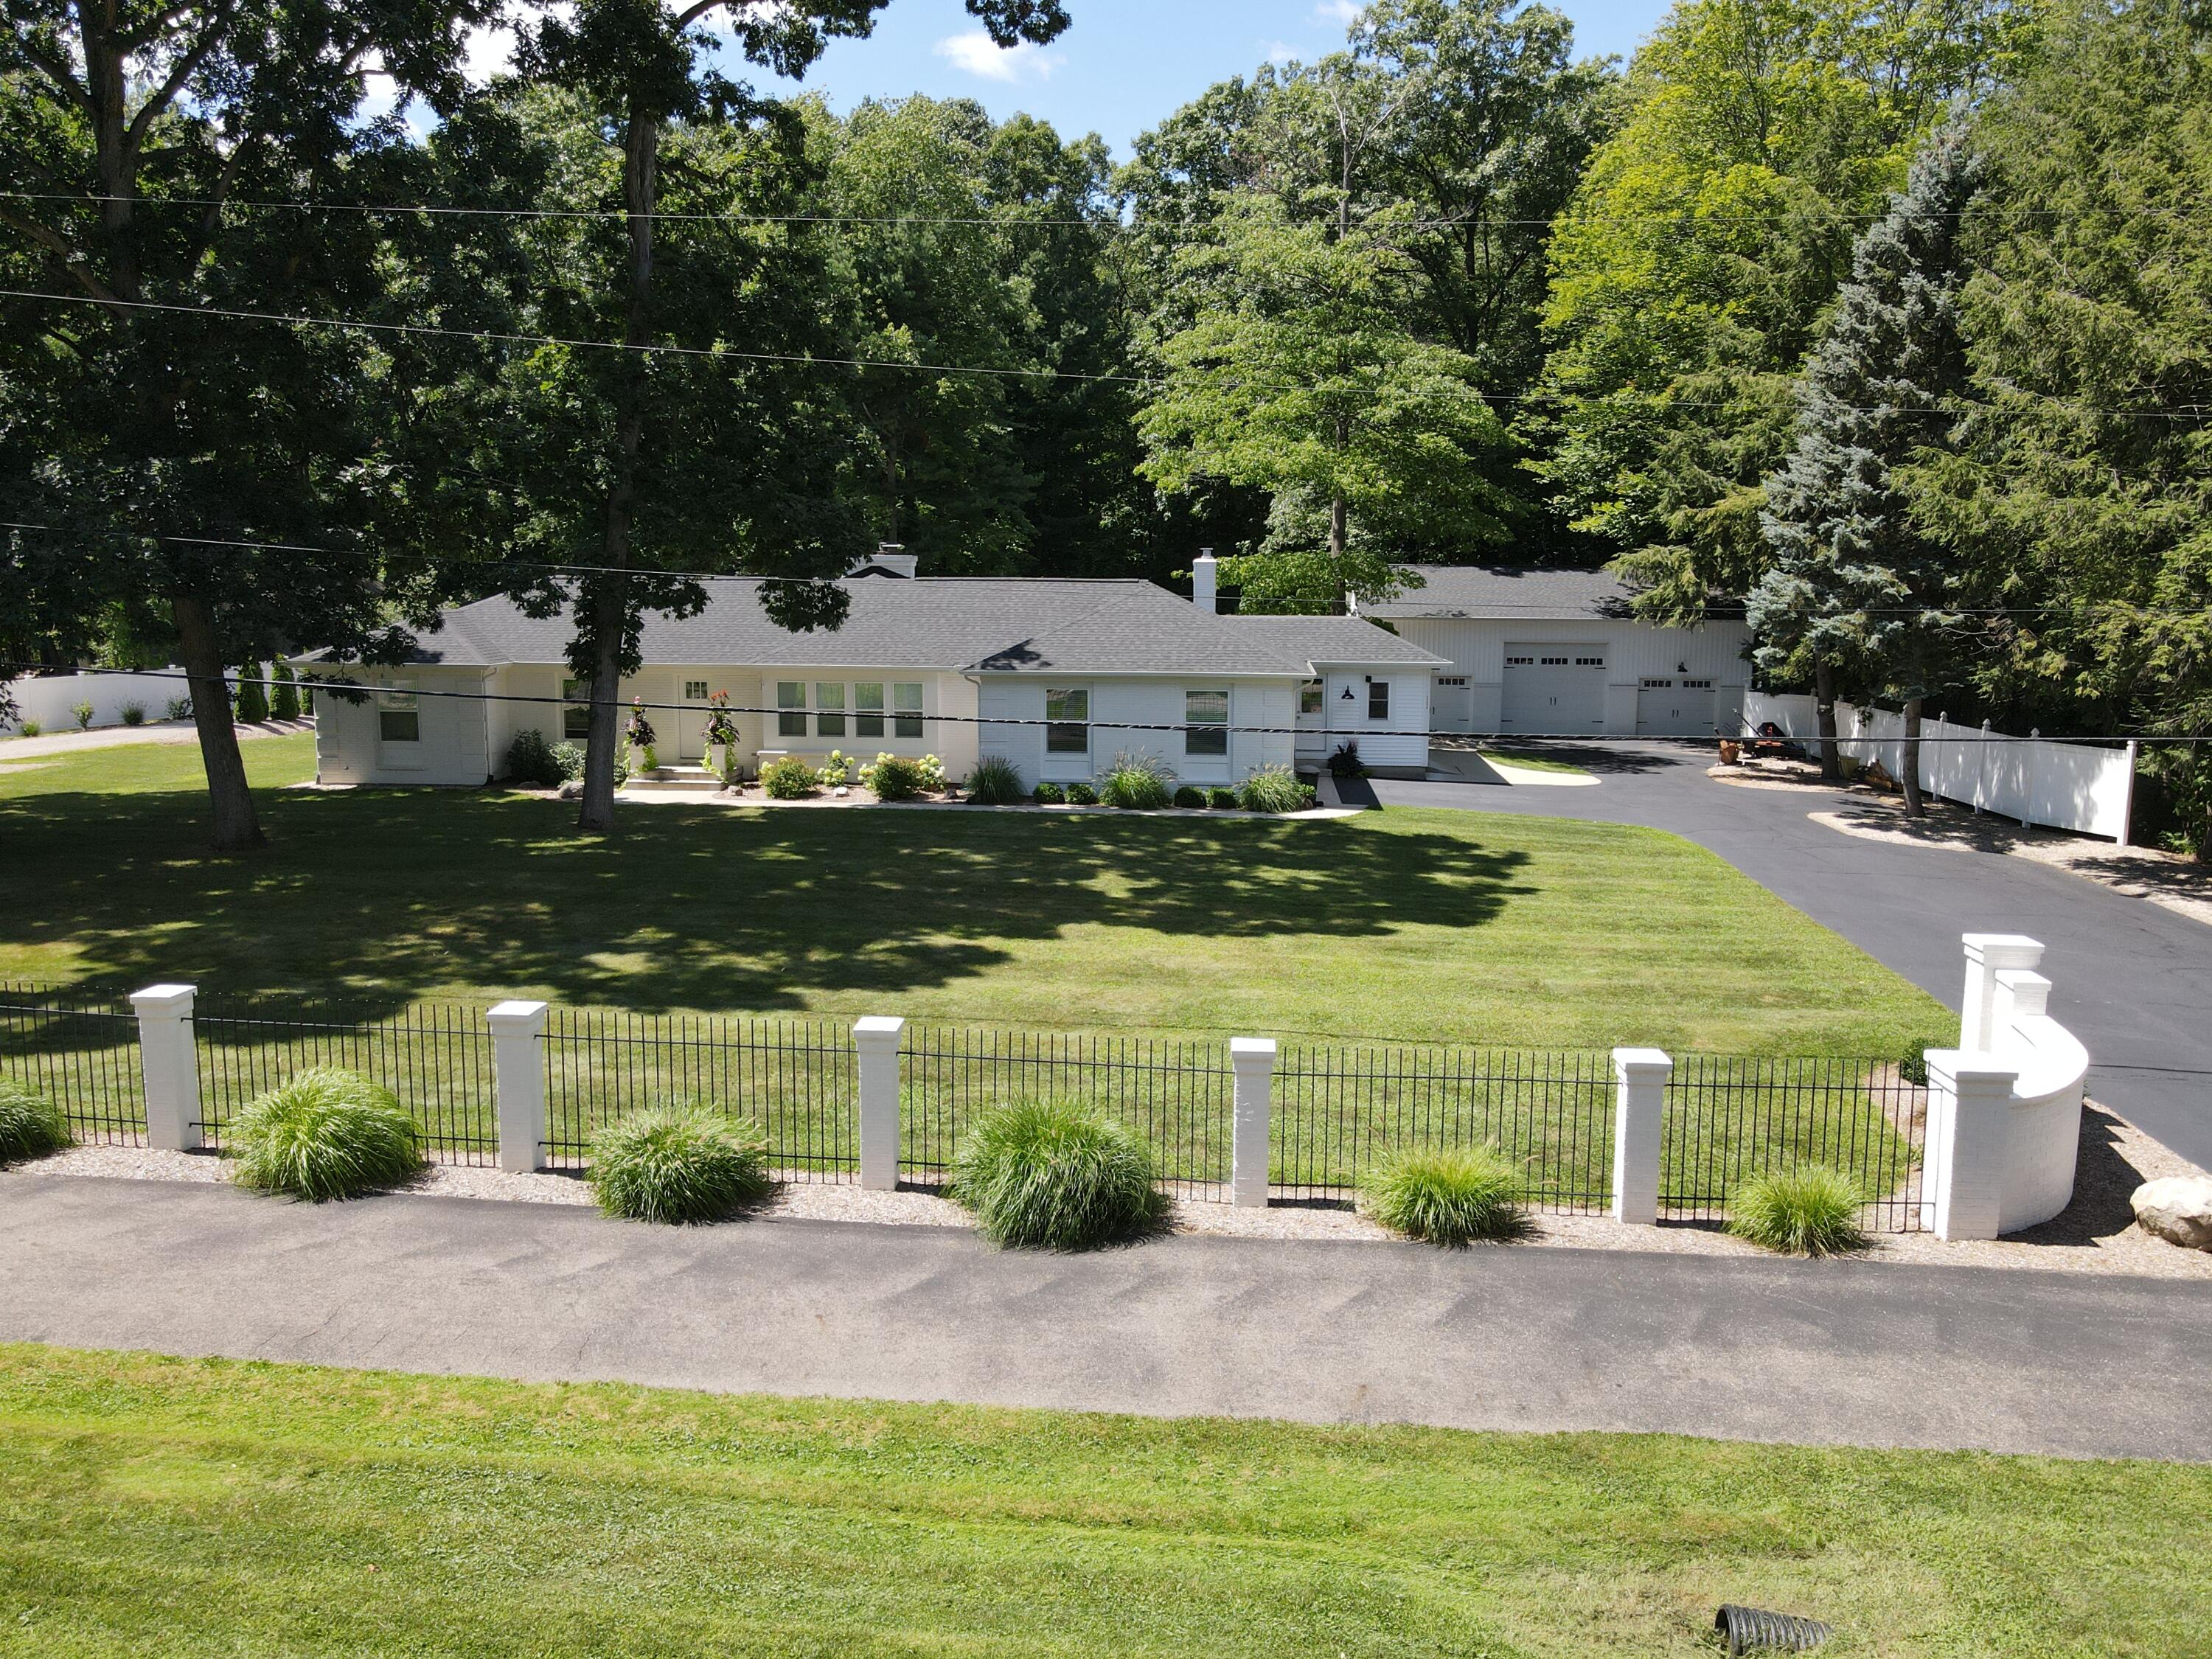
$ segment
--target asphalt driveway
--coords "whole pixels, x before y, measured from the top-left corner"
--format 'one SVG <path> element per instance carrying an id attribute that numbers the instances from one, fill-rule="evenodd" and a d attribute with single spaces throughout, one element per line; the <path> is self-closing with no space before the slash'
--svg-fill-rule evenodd
<path id="1" fill-rule="evenodd" d="M 229 1187 L 21 1174 L 5 1177 L 0 1215 L 0 1339 L 541 1380 L 616 1380 L 711 1389 L 1334 1422 L 1410 1422 L 1478 1429 L 1656 1431 L 1729 1438 L 2212 1461 L 2212 1394 L 2194 1381 L 2212 1341 L 2212 1300 L 2198 1283 L 2081 1273 L 1509 1247 L 1455 1252 L 1375 1243 L 1180 1237 L 1073 1257 L 994 1251 L 968 1230 L 767 1218 L 695 1230 L 623 1224 L 582 1207 L 401 1195 L 319 1206 L 258 1197 Z"/>
<path id="2" fill-rule="evenodd" d="M 2094 1058 L 2089 1086 L 2094 1097 L 2199 1164 L 2212 1169 L 2212 927 L 2058 869 L 2014 857 L 1897 844 L 1845 836 L 1808 821 L 1808 813 L 1849 807 L 1846 794 L 1733 787 L 1708 778 L 1709 747 L 1628 743 L 1577 746 L 1571 757 L 1600 775 L 1599 787 L 1573 788 L 1376 780 L 1382 804 L 1522 813 L 1656 826 L 1700 843 L 1955 1010 L 1964 986 L 1959 936 L 1965 932 L 2024 933 L 2046 944 L 2044 971 L 2053 982 L 2051 1012 L 2081 1036 Z"/>

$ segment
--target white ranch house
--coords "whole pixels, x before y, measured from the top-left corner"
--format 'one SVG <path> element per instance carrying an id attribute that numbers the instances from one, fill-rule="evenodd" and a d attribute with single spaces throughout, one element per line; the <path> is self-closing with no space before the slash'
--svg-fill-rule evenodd
<path id="1" fill-rule="evenodd" d="M 1402 637 L 1443 659 L 1434 681 L 1434 729 L 1443 732 L 1616 736 L 1710 736 L 1738 732 L 1747 678 L 1748 625 L 1738 616 L 1715 615 L 1698 628 L 1656 627 L 1634 618 L 1629 589 L 1604 572 L 1497 567 L 1417 566 L 1425 583 L 1389 600 L 1354 606 L 1359 616 L 1387 621 Z"/>
<path id="2" fill-rule="evenodd" d="M 1158 753 L 1185 783 L 1226 786 L 1267 765 L 1316 764 L 1348 738 L 1374 769 L 1418 776 L 1427 772 L 1431 676 L 1448 665 L 1417 643 L 1355 617 L 1245 617 L 1215 613 L 1210 560 L 1200 561 L 1198 598 L 1186 599 L 1146 580 L 918 577 L 894 554 L 842 580 L 851 611 L 836 631 L 788 633 L 767 617 L 750 579 L 709 580 L 705 611 L 685 620 L 647 615 L 641 639 L 644 668 L 620 685 L 622 702 L 645 701 L 663 763 L 703 759 L 709 699 L 722 693 L 738 712 L 732 760 L 750 770 L 780 755 L 938 754 L 956 779 L 987 753 L 1012 760 L 1025 782 L 1091 780 L 1122 750 Z M 586 692 L 563 665 L 569 617 L 532 618 L 502 595 L 447 611 L 402 667 L 367 669 L 309 658 L 302 672 L 344 675 L 383 687 L 368 702 L 318 700 L 318 780 L 331 783 L 480 785 L 501 774 L 515 734 L 532 726 L 554 742 L 583 736 Z"/>

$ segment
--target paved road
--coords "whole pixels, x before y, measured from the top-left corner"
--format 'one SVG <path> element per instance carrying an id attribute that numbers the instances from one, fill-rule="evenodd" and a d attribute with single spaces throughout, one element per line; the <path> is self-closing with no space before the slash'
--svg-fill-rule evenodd
<path id="1" fill-rule="evenodd" d="M 1656 744 L 1623 744 L 1575 751 L 1602 780 L 1600 787 L 1573 789 L 1377 781 L 1376 789 L 1385 805 L 1449 806 L 1653 825 L 1699 842 L 1956 1010 L 1964 984 L 1959 936 L 1966 931 L 2027 933 L 2048 946 L 2044 970 L 2053 981 L 2051 1012 L 2082 1037 L 2092 1055 L 2091 1094 L 2200 1165 L 2212 1169 L 2212 927 L 2052 867 L 2014 857 L 1895 844 L 1844 836 L 1808 821 L 1808 812 L 1850 805 L 1849 797 L 1735 787 L 1708 779 L 1709 750 Z"/>
<path id="2" fill-rule="evenodd" d="M 1176 1238 L 1075 1258 L 994 1253 L 967 1231 L 771 1219 L 689 1231 L 623 1225 L 576 1207 L 401 1196 L 316 1207 L 208 1186 L 17 1175 L 0 1185 L 0 1339 L 441 1372 L 1174 1414 L 1232 1414 L 1322 1421 L 1409 1421 L 1478 1429 L 1664 1431 L 1719 1437 L 2212 1460 L 2212 1391 L 2192 1383 L 2212 1346 L 2212 1298 L 2196 1283 L 2004 1270 L 1733 1259 L 1547 1248 L 1447 1253 L 1370 1243 Z"/>

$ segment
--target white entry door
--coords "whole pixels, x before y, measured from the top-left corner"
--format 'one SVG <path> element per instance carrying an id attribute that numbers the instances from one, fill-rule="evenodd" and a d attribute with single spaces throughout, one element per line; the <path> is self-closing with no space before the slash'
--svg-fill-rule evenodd
<path id="1" fill-rule="evenodd" d="M 1507 643 L 1503 676 L 1501 730 L 1542 734 L 1571 734 L 1603 729 L 1607 660 L 1605 647 L 1595 644 Z"/>
<path id="2" fill-rule="evenodd" d="M 1642 678 L 1638 689 L 1637 728 L 1638 736 L 1681 736 L 1711 737 L 1714 732 L 1714 688 L 1711 678 L 1658 676 Z"/>

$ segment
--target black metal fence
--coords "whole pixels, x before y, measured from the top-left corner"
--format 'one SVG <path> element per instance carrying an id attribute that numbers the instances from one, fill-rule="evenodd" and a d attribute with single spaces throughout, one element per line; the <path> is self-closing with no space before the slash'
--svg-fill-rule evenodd
<path id="1" fill-rule="evenodd" d="M 1868 1199 L 1865 1224 L 1882 1231 L 1921 1231 L 1921 1179 L 1926 1128 L 1926 1091 L 1905 1080 L 1894 1063 L 1871 1060 L 1726 1056 L 1692 1053 L 1677 1056 L 1662 1117 L 1661 1213 L 1680 1220 L 1717 1221 L 1725 1218 L 1731 1193 L 1755 1176 L 1804 1164 L 1821 1164 L 1850 1176 Z"/>
<path id="2" fill-rule="evenodd" d="M 767 1143 L 770 1164 L 787 1179 L 823 1182 L 855 1179 L 858 1169 L 856 1080 L 851 1028 L 840 1021 L 792 1019 L 737 1019 L 701 1016 L 651 1016 L 611 1011 L 552 1009 L 544 1042 L 549 1111 L 548 1157 L 556 1166 L 580 1164 L 595 1127 L 644 1106 L 687 1101 L 711 1103 L 757 1128 Z"/>
<path id="3" fill-rule="evenodd" d="M 313 1006 L 272 1007 L 266 999 L 256 999 L 252 1012 L 232 1012 L 204 998 L 191 1019 L 198 1075 L 203 1138 L 220 1146 L 227 1126 L 246 1103 L 301 1071 L 329 1066 L 355 1072 L 392 1091 L 415 1118 L 424 1152 L 440 1162 L 487 1166 L 497 1161 L 497 1113 L 491 1039 L 482 1009 L 459 1005 L 415 1005 L 386 1017 L 358 1018 Z"/>
<path id="4" fill-rule="evenodd" d="M 1039 1035 L 978 1029 L 909 1024 L 901 1054 L 902 1168 L 911 1174 L 936 1178 L 950 1170 L 977 1114 L 1002 1104 L 1060 1100 L 1079 1103 L 1130 1125 L 1156 1152 L 1164 1184 L 1180 1196 L 1209 1196 L 1229 1181 L 1233 1079 L 1225 1044 L 1208 1041 Z"/>
<path id="5" fill-rule="evenodd" d="M 1271 1184 L 1279 1194 L 1293 1199 L 1341 1196 L 1371 1164 L 1404 1150 L 1457 1150 L 1487 1144 L 1523 1170 L 1522 1202 L 1547 1212 L 1600 1209 L 1609 1200 L 1615 1091 L 1609 1054 L 1592 1052 L 1539 1052 L 1403 1045 L 1387 1048 L 1294 1045 L 1280 1051 L 1274 1080 Z"/>
<path id="6" fill-rule="evenodd" d="M 143 1090 L 136 1014 L 120 994 L 0 981 L 0 1077 L 60 1104 L 72 1133 L 81 1142 L 143 1146 L 146 1136 Z"/>

